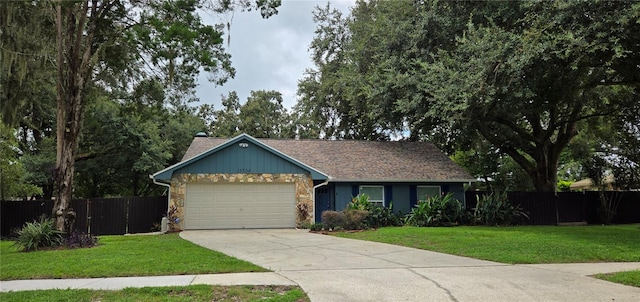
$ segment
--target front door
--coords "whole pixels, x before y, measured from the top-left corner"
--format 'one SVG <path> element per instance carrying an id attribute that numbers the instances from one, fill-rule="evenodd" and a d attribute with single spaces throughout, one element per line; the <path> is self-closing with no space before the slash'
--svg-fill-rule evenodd
<path id="1" fill-rule="evenodd" d="M 316 194 L 315 217 L 315 222 L 317 223 L 321 222 L 321 215 L 323 211 L 329 210 L 331 209 L 330 204 L 330 200 L 329 187 L 325 186 L 316 189 Z"/>

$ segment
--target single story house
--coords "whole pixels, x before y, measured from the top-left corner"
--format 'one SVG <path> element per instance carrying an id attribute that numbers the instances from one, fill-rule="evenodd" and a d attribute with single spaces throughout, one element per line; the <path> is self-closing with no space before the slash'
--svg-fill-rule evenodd
<path id="1" fill-rule="evenodd" d="M 370 201 L 386 207 L 392 204 L 395 212 L 408 213 L 417 202 L 425 197 L 450 192 L 460 201 L 464 203 L 464 185 L 475 180 L 467 173 L 433 145 L 426 142 L 327 140 L 259 139 L 246 134 L 231 138 L 213 138 L 200 134 L 195 137 L 181 162 L 151 175 L 155 183 L 169 187 L 169 204 L 177 207 L 181 229 L 272 228 L 292 228 L 303 221 L 318 222 L 324 210 L 344 210 L 355 194 L 364 193 L 370 196 Z"/>
<path id="2" fill-rule="evenodd" d="M 594 183 L 591 178 L 586 178 L 575 182 L 570 185 L 570 190 L 575 191 L 596 190 L 600 190 L 600 186 Z M 606 175 L 603 180 L 604 185 L 606 190 L 613 190 L 615 181 L 613 175 Z"/>

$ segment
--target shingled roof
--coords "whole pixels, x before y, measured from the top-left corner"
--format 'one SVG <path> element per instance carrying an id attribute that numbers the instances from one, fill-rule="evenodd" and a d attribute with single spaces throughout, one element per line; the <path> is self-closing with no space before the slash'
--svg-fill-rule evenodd
<path id="1" fill-rule="evenodd" d="M 343 140 L 303 140 L 281 139 L 256 139 L 290 157 L 330 176 L 331 181 L 473 181 L 473 178 L 432 144 L 425 142 L 392 142 Z M 230 140 L 225 138 L 195 137 L 181 161 L 185 161 L 224 143 Z"/>

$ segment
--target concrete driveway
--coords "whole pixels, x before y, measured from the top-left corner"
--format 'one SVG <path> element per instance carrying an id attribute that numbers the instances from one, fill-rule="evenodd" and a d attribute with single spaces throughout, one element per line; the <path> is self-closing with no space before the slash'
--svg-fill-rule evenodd
<path id="1" fill-rule="evenodd" d="M 585 273 L 591 273 L 640 268 L 640 263 L 586 266 L 572 265 L 509 265 L 379 243 L 340 238 L 297 230 L 218 230 L 214 231 L 187 231 L 180 233 L 183 238 L 197 244 L 268 268 L 300 285 L 313 301 L 618 301 L 640 301 L 640 289 L 616 284 L 587 277 Z"/>

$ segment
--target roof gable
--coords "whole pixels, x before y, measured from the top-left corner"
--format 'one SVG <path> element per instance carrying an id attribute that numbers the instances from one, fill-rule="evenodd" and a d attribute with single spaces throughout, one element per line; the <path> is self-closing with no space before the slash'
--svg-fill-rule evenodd
<path id="1" fill-rule="evenodd" d="M 313 179 L 318 179 L 323 180 L 329 178 L 325 174 L 296 160 L 265 144 L 246 134 L 242 134 L 232 139 L 228 140 L 194 156 L 174 165 L 156 173 L 151 176 L 154 179 L 162 181 L 169 181 L 174 173 L 187 173 L 191 174 L 210 173 L 310 173 Z"/>
<path id="2" fill-rule="evenodd" d="M 298 161 L 323 172 L 330 177 L 332 181 L 408 181 L 441 182 L 449 181 L 462 182 L 475 181 L 472 177 L 432 144 L 427 142 L 396 142 L 337 140 L 302 140 L 280 139 L 257 139 L 261 142 Z M 201 137 L 196 137 L 182 159 L 188 160 L 200 153 L 225 143 L 228 139 Z"/>

